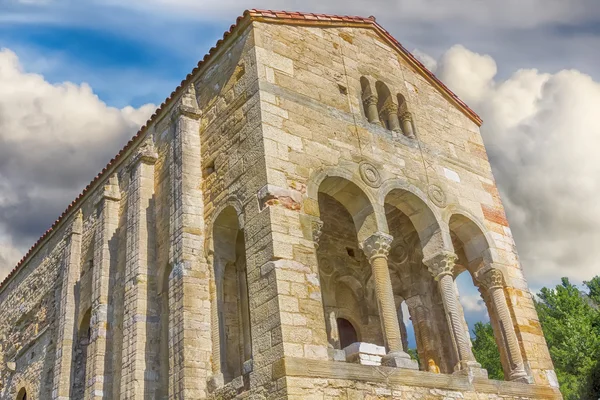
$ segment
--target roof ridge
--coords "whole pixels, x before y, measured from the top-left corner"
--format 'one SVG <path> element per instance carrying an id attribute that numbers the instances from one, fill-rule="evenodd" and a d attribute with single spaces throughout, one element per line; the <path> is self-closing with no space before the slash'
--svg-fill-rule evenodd
<path id="1" fill-rule="evenodd" d="M 4 289 L 8 281 L 13 277 L 40 245 L 68 215 L 89 192 L 104 176 L 111 167 L 122 158 L 124 154 L 132 148 L 136 142 L 157 119 L 160 114 L 191 80 L 194 75 L 208 62 L 223 43 L 241 23 L 246 18 L 258 18 L 277 21 L 306 21 L 312 23 L 362 23 L 372 25 L 383 35 L 404 53 L 415 66 L 428 76 L 459 105 L 473 121 L 481 125 L 481 118 L 461 100 L 429 70 L 393 37 L 390 33 L 377 23 L 375 17 L 345 16 L 330 14 L 310 13 L 291 11 L 285 11 L 254 9 L 248 9 L 243 12 L 217 42 L 177 87 L 158 107 L 152 115 L 125 146 L 108 163 L 84 189 L 69 205 L 44 234 L 35 242 L 11 271 L 0 283 L 0 293 Z"/>

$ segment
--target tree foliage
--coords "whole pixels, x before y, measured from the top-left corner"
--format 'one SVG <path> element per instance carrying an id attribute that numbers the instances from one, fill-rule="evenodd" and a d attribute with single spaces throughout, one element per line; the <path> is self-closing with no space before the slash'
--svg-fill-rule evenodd
<path id="1" fill-rule="evenodd" d="M 562 279 L 560 284 L 553 288 L 542 288 L 538 294 L 535 305 L 554 365 L 564 400 L 595 400 L 600 398 L 600 275 L 590 281 L 584 282 L 586 292 L 582 292 L 566 278 Z M 476 358 L 488 372 L 491 379 L 503 379 L 501 363 L 491 324 L 478 322 L 475 326 L 474 332 L 473 349 Z"/>
<path id="2" fill-rule="evenodd" d="M 495 340 L 492 326 L 488 321 L 487 323 L 477 322 L 474 326 L 473 352 L 478 362 L 488 371 L 488 375 L 490 379 L 503 380 L 504 376 L 497 346 Z"/>
<path id="3" fill-rule="evenodd" d="M 583 293 L 565 277 L 554 289 L 542 288 L 538 295 L 539 301 L 536 301 L 536 307 L 561 388 L 565 400 L 596 399 L 600 397 L 599 383 L 596 379 L 600 368 L 600 313 L 598 300 L 600 296 L 600 277 L 596 277 L 591 281 L 585 283 L 590 294 Z"/>

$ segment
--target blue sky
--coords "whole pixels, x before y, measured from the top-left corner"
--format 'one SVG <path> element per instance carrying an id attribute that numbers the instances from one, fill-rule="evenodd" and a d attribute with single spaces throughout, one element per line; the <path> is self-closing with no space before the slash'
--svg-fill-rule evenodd
<path id="1" fill-rule="evenodd" d="M 376 0 L 368 2 L 336 1 L 254 1 L 133 0 L 126 2 L 87 0 L 4 0 L 0 5 L 0 68 L 0 279 L 145 120 L 191 70 L 246 8 L 254 7 L 375 16 L 382 25 L 412 51 L 484 118 L 483 134 L 525 270 L 533 290 L 558 283 L 561 276 L 569 276 L 578 283 L 599 273 L 600 207 L 596 200 L 600 194 L 600 167 L 595 150 L 599 144 L 600 124 L 595 117 L 600 106 L 600 8 L 596 0 L 492 0 L 484 2 L 473 0 Z M 472 309 L 465 309 L 469 321 L 485 318 L 480 306 L 473 302 Z M 477 293 L 460 279 L 459 288 L 470 296 Z M 74 105 L 82 105 L 77 117 L 65 111 Z"/>

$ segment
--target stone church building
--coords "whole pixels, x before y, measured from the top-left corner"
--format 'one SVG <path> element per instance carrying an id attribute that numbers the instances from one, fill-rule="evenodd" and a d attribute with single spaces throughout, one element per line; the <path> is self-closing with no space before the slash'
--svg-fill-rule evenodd
<path id="1" fill-rule="evenodd" d="M 555 373 L 480 135 L 481 119 L 372 18 L 251 10 L 245 12 L 132 139 L 71 204 L 0 285 L 0 399 L 424 399 L 560 399 Z M 503 381 L 491 380 L 474 356 L 455 278 L 466 273 L 480 292 L 489 313 L 505 376 Z M 416 354 L 408 355 L 407 330 L 415 329 Z"/>

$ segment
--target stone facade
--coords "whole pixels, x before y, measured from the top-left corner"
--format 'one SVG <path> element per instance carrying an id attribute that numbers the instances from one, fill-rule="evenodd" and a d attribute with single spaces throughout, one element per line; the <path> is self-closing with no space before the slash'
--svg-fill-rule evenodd
<path id="1" fill-rule="evenodd" d="M 535 399 L 560 398 L 551 361 L 479 133 L 480 120 L 372 19 L 250 10 L 246 12 L 117 157 L 94 180 L 0 286 L 0 399 L 129 399 L 272 398 Z M 454 280 L 459 273 L 470 273 L 489 310 L 507 381 L 491 381 L 474 356 Z M 414 327 L 420 364 L 408 355 L 403 310 L 408 310 Z"/>

